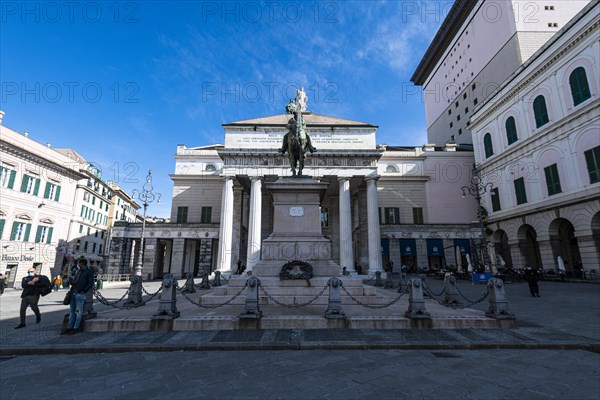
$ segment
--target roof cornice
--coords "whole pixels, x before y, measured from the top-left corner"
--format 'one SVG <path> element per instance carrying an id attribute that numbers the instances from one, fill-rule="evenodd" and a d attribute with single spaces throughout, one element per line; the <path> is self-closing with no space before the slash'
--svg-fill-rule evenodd
<path id="1" fill-rule="evenodd" d="M 423 85 L 434 68 L 442 57 L 445 51 L 474 8 L 478 0 L 457 0 L 453 5 L 429 47 L 425 53 L 413 75 L 410 80 L 416 85 Z"/>

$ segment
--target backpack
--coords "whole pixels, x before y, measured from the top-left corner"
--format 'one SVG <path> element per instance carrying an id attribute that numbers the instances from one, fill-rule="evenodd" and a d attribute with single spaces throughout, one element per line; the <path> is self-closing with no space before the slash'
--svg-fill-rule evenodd
<path id="1" fill-rule="evenodd" d="M 53 286 L 48 277 L 44 275 L 40 275 L 39 277 L 39 281 L 37 287 L 38 287 L 38 291 L 41 296 L 45 296 L 51 293 L 53 289 Z"/>

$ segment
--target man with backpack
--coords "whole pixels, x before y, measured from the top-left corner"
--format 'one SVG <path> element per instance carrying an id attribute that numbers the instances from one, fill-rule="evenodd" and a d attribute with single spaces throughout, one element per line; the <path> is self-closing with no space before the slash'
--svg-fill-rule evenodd
<path id="1" fill-rule="evenodd" d="M 35 268 L 31 267 L 28 270 L 28 275 L 22 279 L 22 285 L 23 290 L 21 294 L 20 319 L 20 324 L 14 328 L 18 329 L 26 327 L 26 310 L 28 306 L 32 309 L 36 316 L 36 323 L 41 323 L 41 314 L 38 307 L 38 301 L 39 303 L 41 285 L 40 278 L 36 273 Z"/>

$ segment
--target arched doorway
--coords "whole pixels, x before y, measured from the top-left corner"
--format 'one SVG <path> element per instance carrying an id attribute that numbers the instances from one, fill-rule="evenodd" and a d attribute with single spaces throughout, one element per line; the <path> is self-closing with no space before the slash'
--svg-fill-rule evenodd
<path id="1" fill-rule="evenodd" d="M 558 256 L 561 256 L 564 262 L 567 274 L 572 274 L 574 271 L 574 265 L 578 265 L 581 260 L 578 243 L 574 234 L 575 230 L 572 224 L 569 220 L 562 218 L 553 220 L 549 227 L 550 242 L 551 244 L 553 257 L 555 262 L 554 265 L 556 268 L 556 260 Z"/>
<path id="2" fill-rule="evenodd" d="M 501 230 L 496 230 L 493 235 L 493 241 L 495 249 L 496 255 L 500 257 L 500 261 L 505 263 L 504 267 L 512 269 L 513 268 L 512 257 L 510 251 L 510 246 L 508 242 L 508 236 L 505 231 Z"/>
<path id="3" fill-rule="evenodd" d="M 518 240 L 520 252 L 523 258 L 523 263 L 520 267 L 527 265 L 534 267 L 541 268 L 542 266 L 541 257 L 539 247 L 537 240 L 537 233 L 531 225 L 521 225 L 518 231 Z"/>

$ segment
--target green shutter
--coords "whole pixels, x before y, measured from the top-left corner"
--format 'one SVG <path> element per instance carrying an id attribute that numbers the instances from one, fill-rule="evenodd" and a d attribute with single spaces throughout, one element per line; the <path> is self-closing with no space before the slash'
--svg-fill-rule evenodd
<path id="1" fill-rule="evenodd" d="M 35 243 L 40 243 L 41 235 L 43 227 L 42 226 L 38 226 L 37 229 L 35 241 Z"/>
<path id="2" fill-rule="evenodd" d="M 28 181 L 31 178 L 28 175 L 24 174 L 23 177 L 20 191 L 22 192 L 26 192 Z"/>
<path id="3" fill-rule="evenodd" d="M 28 243 L 30 234 L 31 228 L 31 224 L 26 224 L 26 227 L 24 239 L 23 241 Z"/>
<path id="4" fill-rule="evenodd" d="M 51 243 L 52 235 L 53 231 L 53 227 L 49 227 L 48 229 L 46 243 L 49 244 Z"/>
<path id="5" fill-rule="evenodd" d="M 600 181 L 600 146 L 591 149 L 584 152 L 587 167 L 590 181 L 590 185 L 596 183 Z"/>
<path id="6" fill-rule="evenodd" d="M 11 170 L 8 184 L 8 189 L 13 189 L 14 185 L 15 178 L 16 176 L 16 172 L 15 170 Z"/>
<path id="7" fill-rule="evenodd" d="M 61 186 L 57 185 L 55 191 L 55 196 L 54 200 L 58 202 L 60 197 Z"/>
<path id="8" fill-rule="evenodd" d="M 42 196 L 46 199 L 50 198 L 49 197 L 50 190 L 51 186 L 51 183 L 47 182 L 45 187 L 44 196 Z"/>
<path id="9" fill-rule="evenodd" d="M 15 240 L 19 224 L 19 222 L 13 222 L 13 226 L 10 238 L 11 241 Z"/>
<path id="10" fill-rule="evenodd" d="M 3 232 L 4 227 L 5 225 L 5 221 L 4 219 L 0 219 L 0 240 L 1 240 Z"/>
<path id="11" fill-rule="evenodd" d="M 35 196 L 37 196 L 39 192 L 40 180 L 41 179 L 35 179 L 35 184 L 33 194 Z"/>

